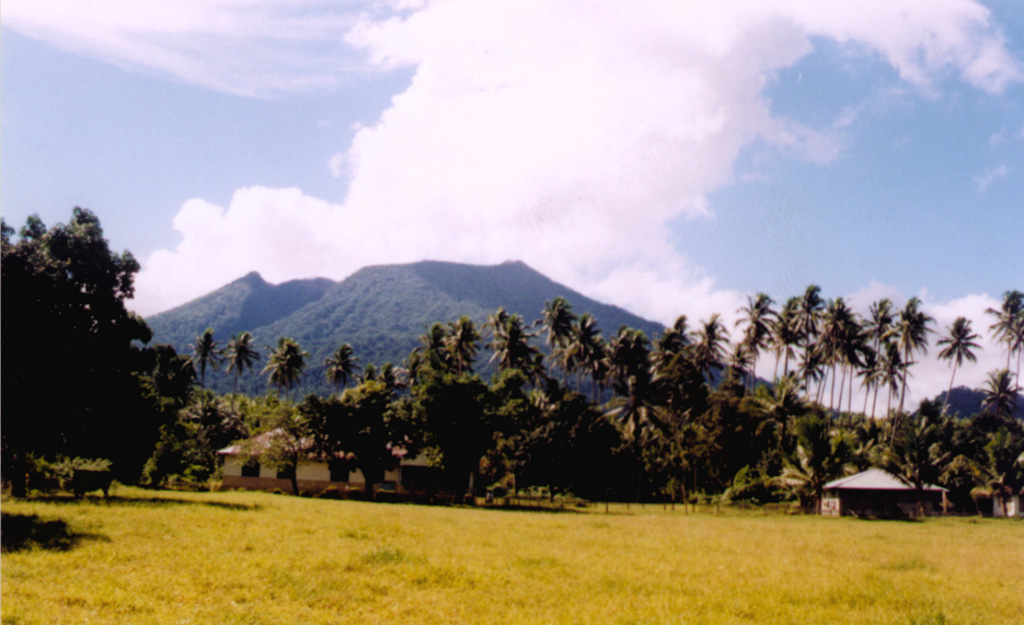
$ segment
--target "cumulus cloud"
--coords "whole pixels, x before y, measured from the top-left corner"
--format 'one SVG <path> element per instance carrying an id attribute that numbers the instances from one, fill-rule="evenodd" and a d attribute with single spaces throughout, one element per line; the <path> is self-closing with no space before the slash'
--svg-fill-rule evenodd
<path id="1" fill-rule="evenodd" d="M 753 143 L 820 164 L 842 158 L 842 145 L 835 132 L 855 121 L 817 129 L 774 115 L 763 93 L 776 74 L 813 52 L 816 38 L 828 38 L 890 64 L 907 82 L 927 89 L 950 73 L 984 90 L 998 91 L 1021 76 L 984 8 L 967 0 L 934 3 L 874 1 L 820 7 L 796 1 L 697 3 L 599 3 L 583 11 L 573 2 L 487 2 L 450 0 L 401 6 L 398 13 L 366 12 L 352 22 L 334 20 L 349 47 L 343 58 L 361 58 L 377 71 L 411 67 L 412 80 L 375 122 L 359 128 L 350 146 L 327 163 L 331 174 L 349 176 L 347 197 L 330 204 L 294 189 L 242 188 L 225 208 L 194 199 L 183 206 L 174 225 L 183 237 L 177 247 L 152 254 L 139 277 L 137 308 L 151 313 L 192 298 L 256 268 L 271 280 L 317 275 L 340 278 L 366 264 L 431 258 L 481 263 L 518 259 L 586 293 L 668 324 L 682 312 L 695 321 L 716 312 L 733 315 L 744 295 L 722 289 L 669 242 L 669 222 L 711 214 L 710 193 L 735 182 L 734 165 L 743 148 Z"/>

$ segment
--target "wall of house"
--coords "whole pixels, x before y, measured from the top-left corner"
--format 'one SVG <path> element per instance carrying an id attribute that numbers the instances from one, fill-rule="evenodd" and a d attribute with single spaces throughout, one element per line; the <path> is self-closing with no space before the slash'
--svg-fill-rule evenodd
<path id="1" fill-rule="evenodd" d="M 827 491 L 823 499 L 822 514 L 838 516 L 891 517 L 917 517 L 922 507 L 925 516 L 936 514 L 942 510 L 942 494 L 937 492 L 927 491 L 922 494 L 921 506 L 919 509 L 916 492 L 911 491 L 870 490 L 848 489 L 847 490 Z M 828 504 L 828 512 L 826 512 L 826 502 L 836 501 Z"/>
<path id="2" fill-rule="evenodd" d="M 249 477 L 241 475 L 244 461 L 234 456 L 224 456 L 221 488 L 225 490 L 234 489 L 272 491 L 279 489 L 285 492 L 291 492 L 292 484 L 290 479 L 277 477 L 277 469 L 260 463 L 259 477 Z M 333 486 L 339 491 L 354 490 L 365 490 L 366 480 L 360 470 L 354 469 L 349 472 L 349 479 L 345 482 L 331 481 L 329 468 L 326 462 L 301 462 L 296 471 L 296 478 L 300 491 L 321 492 Z M 384 481 L 399 483 L 401 474 L 399 469 L 385 471 Z"/>
<path id="3" fill-rule="evenodd" d="M 1021 508 L 1021 500 L 1019 496 L 1012 496 L 1005 499 L 1005 509 L 1003 499 L 999 497 L 992 498 L 992 516 L 999 518 L 1010 518 L 1024 516 L 1024 512 Z"/>

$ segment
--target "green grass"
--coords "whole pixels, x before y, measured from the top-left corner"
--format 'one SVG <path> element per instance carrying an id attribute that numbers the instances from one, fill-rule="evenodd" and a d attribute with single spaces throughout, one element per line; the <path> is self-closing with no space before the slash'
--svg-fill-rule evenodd
<path id="1" fill-rule="evenodd" d="M 932 519 L 920 523 L 878 522 L 793 516 L 669 512 L 655 506 L 550 513 L 394 505 L 305 499 L 254 493 L 165 493 L 119 488 L 111 499 L 3 501 L 2 622 L 7 623 L 790 623 L 1024 624 L 1024 524 L 1010 520 Z"/>

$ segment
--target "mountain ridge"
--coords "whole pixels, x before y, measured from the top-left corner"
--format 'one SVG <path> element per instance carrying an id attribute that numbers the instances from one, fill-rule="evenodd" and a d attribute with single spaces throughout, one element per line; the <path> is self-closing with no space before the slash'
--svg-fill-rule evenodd
<path id="1" fill-rule="evenodd" d="M 294 280 L 272 285 L 256 272 L 249 273 L 201 297 L 147 319 L 154 333 L 153 343 L 170 343 L 181 353 L 190 353 L 190 345 L 206 327 L 213 327 L 215 340 L 223 347 L 234 333 L 252 331 L 256 344 L 269 347 L 281 336 L 291 336 L 309 355 L 300 393 L 330 391 L 323 374 L 323 361 L 341 343 L 352 343 L 359 365 L 401 363 L 416 346 L 418 337 L 434 322 L 446 323 L 466 314 L 479 326 L 501 306 L 511 314 L 520 314 L 528 324 L 539 318 L 545 302 L 561 295 L 568 300 L 576 314 L 592 313 L 607 339 L 622 325 L 640 328 L 651 338 L 664 327 L 613 305 L 603 304 L 544 276 L 521 261 L 509 261 L 496 265 L 475 265 L 429 260 L 406 264 L 365 266 L 339 282 L 323 278 Z M 255 394 L 266 389 L 266 379 L 248 373 L 239 390 Z M 207 376 L 208 385 L 221 392 L 231 389 L 229 377 L 217 373 Z M 482 347 L 476 369 L 483 369 L 489 355 Z"/>

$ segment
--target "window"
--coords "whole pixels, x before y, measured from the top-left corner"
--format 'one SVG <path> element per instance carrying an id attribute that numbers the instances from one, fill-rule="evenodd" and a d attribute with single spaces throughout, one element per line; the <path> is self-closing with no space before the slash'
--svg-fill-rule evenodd
<path id="1" fill-rule="evenodd" d="M 289 466 L 278 469 L 277 474 L 277 479 L 290 479 L 295 477 L 295 466 Z"/>
<path id="2" fill-rule="evenodd" d="M 260 465 L 258 461 L 251 460 L 242 466 L 241 473 L 242 477 L 260 477 Z"/>

